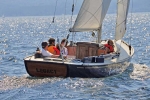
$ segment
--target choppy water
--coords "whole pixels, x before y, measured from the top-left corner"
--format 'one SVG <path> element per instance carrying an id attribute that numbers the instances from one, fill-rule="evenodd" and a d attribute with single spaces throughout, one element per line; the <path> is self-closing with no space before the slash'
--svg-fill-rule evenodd
<path id="1" fill-rule="evenodd" d="M 59 37 L 60 39 L 64 38 L 67 34 L 67 30 L 71 25 L 70 20 L 70 16 L 56 16 L 56 20 L 55 24 L 50 24 L 52 20 L 52 17 L 17 17 L 12 18 L 10 17 L 0 18 L 0 100 L 42 100 L 40 99 L 48 100 L 52 100 L 54 99 L 59 100 L 63 99 L 86 100 L 110 100 L 108 99 L 117 100 L 146 100 L 150 99 L 150 43 L 150 13 L 133 13 L 131 18 L 129 14 L 128 29 L 127 33 L 125 36 L 124 40 L 129 41 L 129 37 L 131 34 L 132 38 L 131 44 L 135 49 L 135 53 L 132 59 L 129 67 L 124 73 L 117 75 L 104 78 L 42 78 L 38 78 L 30 77 L 26 72 L 23 60 L 25 56 L 33 54 L 42 41 L 47 41 L 51 37 Z M 114 31 L 115 15 L 111 14 L 107 16 L 104 22 L 103 31 L 103 39 L 110 38 L 112 39 L 114 36 Z M 91 33 L 84 34 L 76 33 L 74 40 L 91 40 L 95 39 L 91 36 Z M 73 38 L 70 36 L 70 40 Z"/>

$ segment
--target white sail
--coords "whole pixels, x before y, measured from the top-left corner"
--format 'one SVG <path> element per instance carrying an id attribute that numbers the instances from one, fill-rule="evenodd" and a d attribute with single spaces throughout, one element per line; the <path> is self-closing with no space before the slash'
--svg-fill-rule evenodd
<path id="1" fill-rule="evenodd" d="M 84 0 L 84 1 L 78 15 L 74 25 L 73 28 L 70 29 L 70 31 L 91 31 L 99 29 L 101 26 L 104 18 L 106 14 L 111 1 L 112 0 Z"/>
<path id="2" fill-rule="evenodd" d="M 116 30 L 115 39 L 117 40 L 121 39 L 124 35 L 126 31 L 126 27 L 127 17 L 129 5 L 130 0 L 118 0 L 118 6 L 117 17 L 116 26 Z"/>

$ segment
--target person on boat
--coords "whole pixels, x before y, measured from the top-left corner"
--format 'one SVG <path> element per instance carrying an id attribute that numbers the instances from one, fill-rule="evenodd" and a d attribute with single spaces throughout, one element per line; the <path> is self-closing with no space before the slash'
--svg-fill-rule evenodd
<path id="1" fill-rule="evenodd" d="M 66 39 L 62 39 L 60 46 L 59 45 L 58 43 L 56 46 L 56 48 L 60 51 L 59 54 L 61 52 L 61 54 L 66 56 L 67 54 L 68 56 L 68 51 L 66 47 L 68 42 Z M 60 47 L 60 48 L 59 49 L 59 47 Z M 60 49 L 61 47 L 61 50 Z"/>
<path id="2" fill-rule="evenodd" d="M 61 51 L 60 52 L 64 55 L 68 55 L 68 51 L 66 47 L 68 43 L 67 39 L 62 39 L 61 44 Z"/>
<path id="3" fill-rule="evenodd" d="M 59 55 L 55 55 L 49 52 L 48 51 L 48 43 L 46 42 L 42 42 L 41 47 L 42 45 L 42 55 L 45 56 L 56 58 L 60 56 Z"/>
<path id="4" fill-rule="evenodd" d="M 109 39 L 107 44 L 104 44 L 105 48 L 107 53 L 111 53 L 114 52 L 114 46 L 113 41 Z"/>
<path id="5" fill-rule="evenodd" d="M 51 38 L 47 41 L 49 42 L 48 49 L 49 52 L 56 55 L 60 55 L 59 51 L 55 46 L 55 39 L 53 38 Z"/>
<path id="6" fill-rule="evenodd" d="M 53 38 L 51 38 L 47 41 L 49 42 L 48 49 L 47 49 L 50 53 L 55 54 L 56 54 L 54 49 L 55 47 L 55 39 Z"/>
<path id="7" fill-rule="evenodd" d="M 57 43 L 54 49 L 56 54 L 59 55 L 60 55 L 60 51 L 59 44 Z"/>

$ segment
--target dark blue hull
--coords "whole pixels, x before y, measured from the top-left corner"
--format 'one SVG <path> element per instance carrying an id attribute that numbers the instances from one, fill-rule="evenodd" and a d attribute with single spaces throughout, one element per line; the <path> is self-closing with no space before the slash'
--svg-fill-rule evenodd
<path id="1" fill-rule="evenodd" d="M 126 61 L 122 62 L 114 64 L 107 65 L 97 66 L 80 66 L 72 65 L 68 65 L 68 76 L 71 77 L 76 77 L 91 78 L 96 78 L 109 76 L 118 74 L 124 72 L 129 65 L 129 61 Z"/>
<path id="2" fill-rule="evenodd" d="M 95 63 L 90 63 L 91 65 L 84 63 L 82 65 L 70 64 L 61 63 L 53 62 L 34 61 L 30 60 L 24 60 L 26 69 L 28 73 L 30 76 L 41 77 L 73 77 L 90 78 L 96 78 L 109 76 L 121 73 L 126 70 L 126 69 L 129 65 L 129 63 L 130 59 L 127 59 L 123 61 L 122 62 L 110 64 L 104 65 L 99 65 Z"/>

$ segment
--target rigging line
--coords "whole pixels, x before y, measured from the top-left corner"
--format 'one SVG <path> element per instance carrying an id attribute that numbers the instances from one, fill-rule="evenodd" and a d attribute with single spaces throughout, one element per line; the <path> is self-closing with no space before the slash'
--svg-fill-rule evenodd
<path id="1" fill-rule="evenodd" d="M 73 0 L 72 11 L 72 13 L 70 23 L 71 25 L 69 26 L 72 26 L 72 19 L 74 8 L 74 0 Z M 67 0 L 66 0 L 65 5 L 65 11 L 64 20 L 64 24 L 65 22 L 66 9 Z M 70 33 L 69 34 L 67 30 L 66 30 L 68 34 L 67 34 L 66 39 L 67 41 L 68 40 Z M 66 40 L 65 42 L 66 45 Z"/>
<path id="2" fill-rule="evenodd" d="M 75 5 L 73 5 L 72 9 L 72 13 L 70 21 L 70 26 L 73 27 L 72 22 L 73 24 L 73 19 L 72 21 L 73 17 L 72 19 L 73 15 L 73 12 L 75 7 L 77 3 L 77 0 L 76 0 Z M 72 32 L 72 41 L 75 40 L 75 36 L 76 32 Z M 73 0 L 73 4 L 74 4 L 74 0 Z M 70 31 L 70 33 L 71 33 L 71 32 Z"/>
<path id="3" fill-rule="evenodd" d="M 66 11 L 67 5 L 66 7 L 67 3 L 67 0 L 66 0 L 65 5 L 65 10 L 64 19 L 64 24 L 65 22 L 66 17 L 65 19 Z M 68 34 L 66 38 L 68 40 L 70 33 L 69 34 L 67 29 L 66 31 Z M 66 43 L 65 42 L 65 44 L 66 44 Z"/>
<path id="4" fill-rule="evenodd" d="M 72 13 L 70 21 L 70 25 L 72 28 L 73 18 L 73 13 L 77 3 L 77 0 L 75 1 L 73 0 L 72 11 Z M 76 40 L 75 39 L 75 36 L 76 32 L 72 32 L 72 41 Z M 69 32 L 68 34 L 69 36 L 71 32 Z M 74 50 L 74 52 L 75 52 L 75 51 Z"/>
<path id="5" fill-rule="evenodd" d="M 66 8 L 67 2 L 67 0 L 66 0 L 65 4 L 65 8 L 64 19 L 65 21 L 66 10 L 67 6 Z"/>
<path id="6" fill-rule="evenodd" d="M 76 1 L 74 4 L 74 0 L 73 0 L 72 9 L 71 22 L 70 20 L 71 24 L 70 22 L 72 28 L 72 18 L 73 20 L 72 16 L 73 18 L 73 14 L 77 1 L 77 0 Z"/>
<path id="7" fill-rule="evenodd" d="M 56 3 L 54 13 L 53 20 L 52 18 L 52 23 L 56 22 L 54 21 L 55 19 L 55 15 L 56 11 L 57 3 L 58 0 L 56 0 Z M 50 28 L 52 24 L 51 23 L 48 27 L 47 31 L 44 33 L 47 33 L 49 28 Z M 40 40 L 39 44 L 42 42 L 42 38 L 41 41 Z M 45 37 L 45 34 L 43 34 L 43 37 Z M 56 26 L 55 27 L 56 29 Z"/>
<path id="8" fill-rule="evenodd" d="M 74 7 L 74 0 L 73 1 L 72 8 L 72 12 L 70 24 L 71 24 L 70 26 L 72 27 L 72 21 L 73 17 Z M 72 42 L 73 40 L 73 35 L 74 31 L 72 34 Z"/>
<path id="9" fill-rule="evenodd" d="M 48 29 L 50 29 L 53 22 L 54 24 L 56 10 L 57 5 L 57 1 L 59 0 L 56 0 L 55 10 L 54 11 L 54 15 L 52 20 L 52 24 L 51 22 L 50 25 L 48 27 L 46 32 L 45 33 L 49 32 L 48 31 Z M 40 41 L 38 44 L 40 44 L 42 41 L 42 37 Z M 45 37 L 45 34 L 43 34 L 43 37 Z M 55 27 L 56 29 L 56 26 Z"/>
<path id="10" fill-rule="evenodd" d="M 52 22 L 54 23 L 56 10 L 57 5 L 57 1 L 59 0 L 56 0 L 55 8 L 54 12 L 53 21 Z"/>
<path id="11" fill-rule="evenodd" d="M 75 36 L 76 32 L 73 32 L 72 37 L 72 41 L 76 40 L 75 39 Z M 74 9 L 73 9 L 74 11 L 77 3 L 77 0 L 76 0 L 74 5 Z M 72 22 L 73 22 L 73 21 L 72 20 Z M 74 50 L 74 52 L 75 52 L 75 51 Z"/>
<path id="12" fill-rule="evenodd" d="M 73 0 L 72 9 L 71 21 L 71 27 L 72 25 L 72 20 L 74 8 L 74 0 Z"/>
<path id="13" fill-rule="evenodd" d="M 74 5 L 73 12 L 77 3 L 77 0 L 76 0 L 74 4 Z M 73 2 L 74 2 L 74 1 L 73 0 Z"/>
<path id="14" fill-rule="evenodd" d="M 130 23 L 131 23 L 130 36 L 130 40 L 129 38 L 130 42 L 129 42 L 131 46 L 131 36 L 132 30 L 131 32 L 132 26 L 132 22 L 133 18 L 132 20 L 133 16 L 132 13 L 133 15 L 133 0 L 132 0 L 131 5 L 131 18 Z"/>
<path id="15" fill-rule="evenodd" d="M 66 10 L 67 6 L 66 7 L 67 3 L 67 0 L 66 0 L 65 5 L 64 18 L 63 22 L 64 20 L 64 27 L 67 33 L 67 31 L 65 27 L 66 23 L 65 25 L 65 21 L 66 17 L 65 18 L 66 14 Z"/>
<path id="16" fill-rule="evenodd" d="M 51 27 L 52 23 L 51 22 L 48 26 L 46 31 L 44 32 L 47 33 L 48 33 L 48 30 L 52 28 Z M 45 37 L 45 34 L 43 34 L 43 37 Z M 42 42 L 42 41 L 41 40 L 41 42 Z"/>
<path id="17" fill-rule="evenodd" d="M 52 23 L 54 23 L 54 28 L 52 29 L 56 30 L 55 17 L 56 13 L 57 3 L 58 0 L 56 0 L 55 8 L 54 12 L 54 16 L 53 17 Z"/>
<path id="18" fill-rule="evenodd" d="M 77 0 L 76 1 L 74 5 L 74 0 L 73 0 L 72 11 L 71 22 L 70 20 L 71 24 L 71 28 L 72 26 L 72 21 L 73 23 L 72 18 L 73 20 L 72 16 L 73 18 L 73 14 L 76 4 L 77 4 Z"/>
<path id="19" fill-rule="evenodd" d="M 43 37 L 45 37 L 45 34 L 46 33 L 48 32 L 48 28 L 49 30 L 52 24 L 50 22 L 50 26 L 49 24 L 48 27 L 46 31 L 45 30 L 45 33 L 43 33 L 42 34 Z M 42 41 L 42 37 L 37 45 L 38 48 L 40 44 L 41 46 Z"/>
<path id="20" fill-rule="evenodd" d="M 75 7 L 77 3 L 77 0 L 75 2 Z"/>
<path id="21" fill-rule="evenodd" d="M 75 36 L 76 32 L 74 32 L 73 35 L 72 41 L 75 41 Z M 75 2 L 74 9 L 75 9 L 77 2 L 77 0 Z M 75 49 L 74 52 L 75 54 Z"/>
<path id="22" fill-rule="evenodd" d="M 66 18 L 65 19 L 66 11 L 67 0 L 66 0 L 65 5 L 65 13 L 64 18 L 64 22 L 65 24 L 65 20 Z M 67 29 L 66 28 L 67 36 L 66 35 L 67 42 L 70 34 L 70 32 L 69 34 Z M 66 42 L 65 40 L 65 44 L 66 46 Z"/>
<path id="23" fill-rule="evenodd" d="M 64 60 L 62 52 L 62 47 L 61 49 L 59 38 L 57 36 L 57 42 L 60 49 L 60 56 L 62 60 L 63 64 L 64 62 Z"/>

